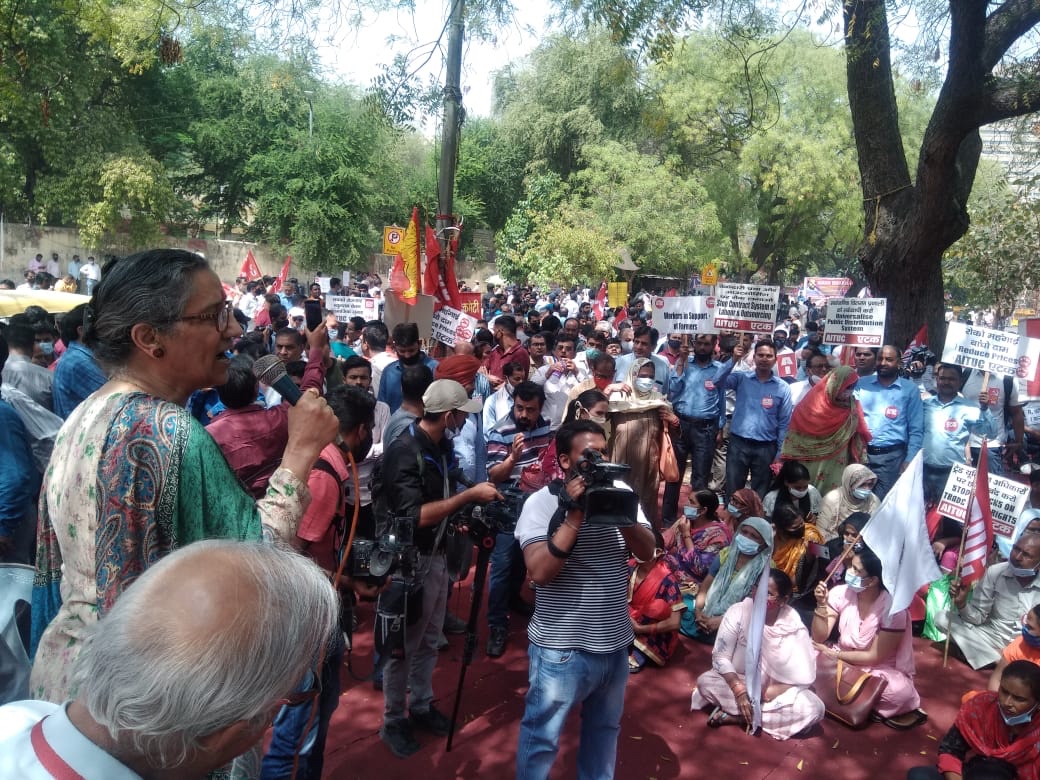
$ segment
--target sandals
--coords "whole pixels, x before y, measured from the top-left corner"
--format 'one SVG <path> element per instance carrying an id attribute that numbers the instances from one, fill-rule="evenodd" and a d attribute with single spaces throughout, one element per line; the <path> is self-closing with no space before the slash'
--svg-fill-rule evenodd
<path id="1" fill-rule="evenodd" d="M 720 707 L 716 707 L 709 715 L 707 722 L 707 726 L 711 728 L 718 728 L 727 723 L 731 716 Z"/>
<path id="2" fill-rule="evenodd" d="M 872 713 L 871 717 L 875 722 L 879 722 L 897 731 L 907 731 L 924 724 L 928 719 L 928 714 L 919 708 L 911 711 L 914 717 L 909 722 L 900 722 L 890 718 L 886 718 L 881 716 L 876 713 Z"/>

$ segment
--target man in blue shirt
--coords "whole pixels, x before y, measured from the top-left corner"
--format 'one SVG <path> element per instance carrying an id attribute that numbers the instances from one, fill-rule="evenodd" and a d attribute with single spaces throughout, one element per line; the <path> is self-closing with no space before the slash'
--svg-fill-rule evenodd
<path id="1" fill-rule="evenodd" d="M 754 356 L 755 371 L 751 373 L 729 373 L 724 387 L 735 390 L 735 404 L 730 431 L 730 440 L 726 466 L 726 488 L 728 496 L 745 487 L 750 470 L 750 487 L 763 497 L 767 491 L 772 475 L 770 467 L 779 457 L 790 421 L 792 410 L 789 385 L 773 374 L 777 354 L 772 341 L 762 340 L 755 345 Z"/>
<path id="2" fill-rule="evenodd" d="M 81 343 L 86 304 L 81 304 L 66 314 L 61 323 L 61 337 L 68 348 L 56 364 L 52 388 L 54 412 L 63 419 L 67 419 L 74 409 L 86 398 L 107 382 L 107 377 L 89 349 Z"/>
<path id="3" fill-rule="evenodd" d="M 965 448 L 972 433 L 993 438 L 997 432 L 996 419 L 989 409 L 989 393 L 983 390 L 971 403 L 958 393 L 963 382 L 961 367 L 953 364 L 941 364 L 936 367 L 935 374 L 937 395 L 923 402 L 924 424 L 924 488 L 926 502 L 935 503 L 940 499 L 954 463 L 965 464 Z"/>
<path id="4" fill-rule="evenodd" d="M 390 363 L 385 367 L 381 376 L 377 400 L 387 403 L 392 413 L 396 412 L 402 403 L 401 382 L 401 372 L 405 366 L 423 363 L 429 367 L 432 373 L 437 367 L 437 361 L 430 358 L 420 349 L 418 327 L 416 323 L 399 323 L 394 328 L 392 336 L 398 360 Z"/>
<path id="5" fill-rule="evenodd" d="M 919 389 L 911 380 L 900 376 L 900 353 L 893 345 L 885 345 L 879 352 L 876 361 L 876 371 L 860 377 L 855 394 L 861 405 L 866 422 L 872 438 L 867 448 L 867 465 L 878 478 L 873 492 L 882 500 L 892 487 L 902 472 L 921 448 L 924 428 L 922 405 Z M 860 362 L 860 353 L 864 352 L 863 363 L 868 362 L 869 348 L 857 348 L 857 366 Z"/>
<path id="6" fill-rule="evenodd" d="M 675 367 L 670 372 L 668 396 L 680 421 L 679 427 L 671 429 L 672 443 L 679 469 L 680 481 L 666 483 L 663 497 L 662 522 L 667 526 L 676 520 L 681 482 L 688 458 L 692 460 L 690 482 L 691 492 L 707 488 L 715 451 L 726 418 L 724 381 L 735 365 L 733 358 L 725 364 L 712 360 L 718 336 L 700 333 L 694 338 L 692 359 L 689 336 L 683 337 Z M 739 346 L 735 356 L 738 360 L 743 354 L 743 349 Z"/>

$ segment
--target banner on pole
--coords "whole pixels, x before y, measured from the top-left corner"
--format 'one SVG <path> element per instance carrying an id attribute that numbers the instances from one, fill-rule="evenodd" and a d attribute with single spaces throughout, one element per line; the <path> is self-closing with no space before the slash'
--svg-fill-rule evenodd
<path id="1" fill-rule="evenodd" d="M 476 318 L 448 306 L 444 306 L 432 315 L 432 338 L 453 348 L 458 341 L 471 341 L 476 331 Z"/>
<path id="2" fill-rule="evenodd" d="M 958 322 L 949 322 L 942 361 L 1003 376 L 1010 376 L 1030 382 L 1036 379 L 1038 366 L 1040 362 L 1040 339 L 1029 338 L 1016 334 L 987 328 L 971 326 Z"/>
<path id="3" fill-rule="evenodd" d="M 938 507 L 938 512 L 962 523 L 966 522 L 971 510 L 970 503 L 976 476 L 976 469 L 962 464 L 954 464 L 944 489 Z"/>
<path id="4" fill-rule="evenodd" d="M 333 312 L 339 322 L 344 322 L 352 317 L 359 316 L 367 320 L 378 319 L 378 309 L 376 299 L 351 296 L 340 296 L 328 295 L 326 299 L 326 308 Z"/>
<path id="5" fill-rule="evenodd" d="M 993 531 L 996 536 L 1011 539 L 1013 535 L 1018 518 L 1025 509 L 1029 494 L 1029 486 L 1024 484 L 1001 477 L 997 477 L 990 474 L 989 479 L 990 506 L 993 523 Z"/>
<path id="6" fill-rule="evenodd" d="M 744 331 L 771 334 L 775 325 L 780 287 L 770 286 L 724 283 L 717 286 L 713 326 L 717 329 Z"/>
<path id="7" fill-rule="evenodd" d="M 715 334 L 719 329 L 715 327 L 713 314 L 715 303 L 714 297 L 698 296 L 686 296 L 682 297 L 654 297 L 652 315 L 654 325 L 661 334 L 677 333 L 682 334 Z"/>
<path id="8" fill-rule="evenodd" d="M 827 316 L 822 343 L 829 345 L 840 345 L 881 347 L 884 343 L 887 303 L 885 298 L 843 298 L 827 303 Z"/>

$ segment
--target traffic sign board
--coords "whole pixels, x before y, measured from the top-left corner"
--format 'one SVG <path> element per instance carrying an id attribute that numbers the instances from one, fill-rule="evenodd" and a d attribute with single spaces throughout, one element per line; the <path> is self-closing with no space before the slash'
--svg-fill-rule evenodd
<path id="1" fill-rule="evenodd" d="M 405 234 L 405 229 L 397 226 L 385 226 L 383 240 L 383 254 L 390 255 L 397 255 Z"/>

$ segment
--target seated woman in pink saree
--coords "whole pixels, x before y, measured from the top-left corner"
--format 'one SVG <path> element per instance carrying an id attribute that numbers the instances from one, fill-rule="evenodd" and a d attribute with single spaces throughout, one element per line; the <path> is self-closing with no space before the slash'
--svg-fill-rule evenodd
<path id="1" fill-rule="evenodd" d="M 635 638 L 629 660 L 630 672 L 635 673 L 641 671 L 648 661 L 661 668 L 665 665 L 678 644 L 678 632 L 682 613 L 686 608 L 678 583 L 670 568 L 662 558 L 663 552 L 659 550 L 653 559 L 645 562 L 630 561 L 631 570 L 629 586 L 629 611 Z"/>
<path id="2" fill-rule="evenodd" d="M 732 723 L 742 725 L 751 734 L 759 727 L 778 741 L 803 733 L 824 718 L 824 703 L 810 690 L 816 675 L 816 664 L 808 631 L 795 611 L 787 605 L 792 593 L 791 579 L 777 568 L 768 571 L 768 590 L 759 587 L 753 597 L 747 598 L 727 609 L 719 629 L 712 654 L 712 669 L 699 676 L 691 701 L 691 710 L 714 706 L 708 721 L 710 728 Z"/>

